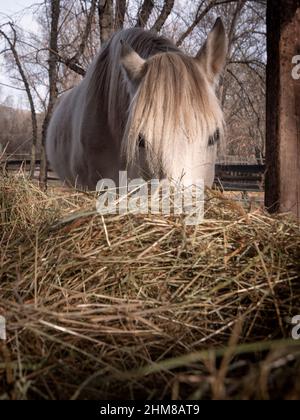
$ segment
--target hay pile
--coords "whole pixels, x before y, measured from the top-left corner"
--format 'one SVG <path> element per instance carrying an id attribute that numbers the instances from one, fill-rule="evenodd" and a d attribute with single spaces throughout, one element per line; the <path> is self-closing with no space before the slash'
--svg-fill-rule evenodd
<path id="1" fill-rule="evenodd" d="M 35 399 L 182 398 L 198 399 L 215 398 L 300 398 L 300 342 L 291 340 L 291 318 L 300 313 L 300 227 L 287 216 L 272 218 L 259 209 L 248 215 L 242 207 L 227 200 L 216 191 L 208 194 L 205 222 L 197 227 L 186 227 L 180 219 L 156 216 L 112 216 L 103 218 L 95 213 L 95 196 L 56 189 L 45 194 L 23 177 L 0 178 L 0 207 L 1 269 L 0 315 L 5 316 L 7 324 L 7 342 L 0 342 L 0 399 Z"/>

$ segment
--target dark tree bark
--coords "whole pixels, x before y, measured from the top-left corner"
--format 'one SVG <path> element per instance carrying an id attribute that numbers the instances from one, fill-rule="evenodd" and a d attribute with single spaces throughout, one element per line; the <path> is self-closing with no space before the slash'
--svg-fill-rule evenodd
<path id="1" fill-rule="evenodd" d="M 119 30 L 123 29 L 126 11 L 126 0 L 116 0 L 115 22 L 115 30 Z"/>
<path id="2" fill-rule="evenodd" d="M 46 188 L 47 184 L 47 160 L 45 148 L 47 130 L 54 108 L 57 97 L 58 63 L 58 33 L 60 13 L 60 0 L 51 0 L 51 23 L 50 38 L 49 59 L 48 61 L 49 65 L 48 69 L 49 85 L 49 101 L 45 117 L 42 128 L 42 143 L 41 158 L 40 179 L 40 183 L 42 187 Z"/>
<path id="3" fill-rule="evenodd" d="M 268 53 L 267 76 L 267 131 L 266 154 L 267 167 L 266 180 L 266 206 L 272 212 L 292 212 L 300 221 L 300 79 L 293 76 L 293 57 L 300 54 L 300 0 L 267 0 L 267 47 Z"/>
<path id="4" fill-rule="evenodd" d="M 99 18 L 100 30 L 100 34 L 101 42 L 104 43 L 110 38 L 112 34 L 114 29 L 113 8 L 113 0 L 99 0 L 98 9 Z"/>
<path id="5" fill-rule="evenodd" d="M 165 0 L 163 8 L 154 25 L 152 29 L 156 31 L 156 32 L 160 32 L 160 31 L 168 18 L 172 11 L 174 6 L 175 0 Z"/>
<path id="6" fill-rule="evenodd" d="M 144 1 L 138 15 L 138 19 L 137 22 L 136 27 L 140 27 L 143 28 L 146 26 L 154 7 L 154 1 L 152 0 L 144 0 Z"/>
<path id="7" fill-rule="evenodd" d="M 22 65 L 16 48 L 17 38 L 17 34 L 13 24 L 9 24 L 13 32 L 13 42 L 4 31 L 0 30 L 0 34 L 5 38 L 9 45 L 10 49 L 12 53 L 17 67 L 21 77 L 26 92 L 30 107 L 31 113 L 32 130 L 31 153 L 30 178 L 33 178 L 35 169 L 36 161 L 37 142 L 38 138 L 38 132 L 37 117 L 34 102 L 29 83 Z"/>

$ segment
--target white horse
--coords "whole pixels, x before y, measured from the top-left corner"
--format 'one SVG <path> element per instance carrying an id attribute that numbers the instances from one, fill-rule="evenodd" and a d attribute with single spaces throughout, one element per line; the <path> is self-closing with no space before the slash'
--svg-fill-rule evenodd
<path id="1" fill-rule="evenodd" d="M 127 169 L 131 178 L 143 177 L 145 179 L 153 178 L 179 180 L 185 185 L 190 185 L 201 178 L 209 186 L 213 184 L 218 140 L 223 131 L 223 115 L 215 91 L 216 83 L 225 63 L 227 51 L 227 39 L 222 21 L 218 19 L 199 53 L 195 58 L 185 55 L 171 41 L 141 29 L 128 29 L 115 34 L 95 59 L 83 80 L 74 88 L 62 97 L 55 110 L 48 129 L 46 146 L 48 159 L 51 166 L 62 180 L 79 187 L 94 190 L 99 180 L 103 178 L 110 178 L 118 185 L 119 171 Z"/>

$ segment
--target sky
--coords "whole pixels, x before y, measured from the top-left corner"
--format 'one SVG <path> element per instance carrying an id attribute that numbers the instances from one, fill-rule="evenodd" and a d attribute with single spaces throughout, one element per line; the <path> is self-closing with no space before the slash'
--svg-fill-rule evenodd
<path id="1" fill-rule="evenodd" d="M 0 25 L 8 21 L 10 18 L 17 22 L 19 26 L 23 27 L 25 30 L 36 31 L 37 29 L 37 25 L 32 14 L 25 9 L 29 7 L 34 4 L 38 4 L 40 0 L 0 0 Z M 5 97 L 10 97 L 12 101 L 12 105 L 17 106 L 24 108 L 28 107 L 26 96 L 21 92 L 17 90 L 4 86 L 0 85 L 0 103 Z M 9 78 L 5 71 L 3 67 L 3 61 L 0 56 L 0 83 L 11 85 Z M 0 37 L 0 50 L 2 49 L 3 43 Z"/>
<path id="2" fill-rule="evenodd" d="M 24 16 L 18 21 L 21 25 L 25 27 L 30 25 L 30 28 L 34 23 L 34 19 L 25 9 L 29 7 L 34 4 L 38 4 L 39 0 L 36 1 L 32 0 L 0 0 L 0 22 L 4 22 L 6 17 L 10 17 L 15 18 L 23 14 L 20 12 L 24 11 Z"/>
<path id="3" fill-rule="evenodd" d="M 0 0 L 0 8 L 1 12 L 9 14 L 9 15 L 18 11 L 28 6 L 32 3 L 32 0 L 13 0 L 15 1 Z"/>

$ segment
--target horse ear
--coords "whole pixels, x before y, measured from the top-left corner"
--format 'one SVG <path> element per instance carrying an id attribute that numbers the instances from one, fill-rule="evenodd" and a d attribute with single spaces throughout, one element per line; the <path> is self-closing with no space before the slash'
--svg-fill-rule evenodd
<path id="1" fill-rule="evenodd" d="M 224 25 L 220 17 L 219 19 L 218 17 L 212 30 L 209 34 L 205 43 L 197 55 L 196 58 L 200 63 L 204 69 L 211 83 L 215 83 L 220 75 L 224 67 L 226 61 L 226 57 L 228 50 L 228 40 L 226 34 Z"/>
<path id="2" fill-rule="evenodd" d="M 129 80 L 133 83 L 139 83 L 142 78 L 144 74 L 145 65 L 146 61 L 137 53 L 131 48 L 131 46 L 123 41 L 121 41 L 121 53 L 120 55 L 121 59 L 121 63 Z"/>

